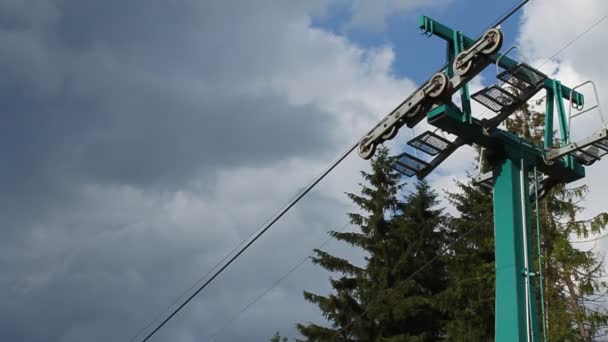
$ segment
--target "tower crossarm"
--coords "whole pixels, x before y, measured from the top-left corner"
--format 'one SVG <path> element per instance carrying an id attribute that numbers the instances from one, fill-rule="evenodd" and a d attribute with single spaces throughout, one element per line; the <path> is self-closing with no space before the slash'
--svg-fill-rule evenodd
<path id="1" fill-rule="evenodd" d="M 513 133 L 497 129 L 490 131 L 483 124 L 479 119 L 473 119 L 471 123 L 463 121 L 464 113 L 453 104 L 446 104 L 437 107 L 428 113 L 428 119 L 429 123 L 447 132 L 463 138 L 467 144 L 476 144 L 482 146 L 488 151 L 492 151 L 494 154 L 493 158 L 498 159 L 503 158 L 505 155 L 516 154 L 538 165 L 538 170 L 559 182 L 568 183 L 583 178 L 585 175 L 584 167 L 578 162 L 568 163 L 561 159 L 555 159 L 551 161 L 546 160 L 546 155 L 543 149 L 526 140 L 519 137 Z"/>
<path id="2" fill-rule="evenodd" d="M 453 94 L 466 84 L 492 62 L 491 56 L 500 49 L 502 42 L 502 32 L 498 29 L 490 29 L 478 40 L 472 44 L 455 58 L 453 67 L 454 73 L 450 77 L 446 69 L 435 74 L 376 125 L 370 132 L 363 137 L 359 143 L 358 152 L 362 158 L 367 159 L 372 157 L 378 144 L 391 139 L 395 137 L 399 129 L 404 125 L 412 127 L 425 118 L 427 112 L 432 106 L 448 102 Z"/>
<path id="3" fill-rule="evenodd" d="M 426 16 L 421 16 L 419 23 L 419 27 L 422 32 L 428 35 L 434 35 L 445 40 L 449 43 L 453 42 L 460 33 L 465 49 L 475 43 L 475 40 L 432 19 Z M 570 88 L 562 85 L 562 95 L 565 100 L 571 100 L 575 105 L 580 106 L 584 104 L 584 97 L 581 93 L 574 91 Z M 519 64 L 517 61 L 505 55 L 495 54 L 489 57 L 495 64 L 498 59 L 498 65 L 504 69 L 509 69 L 513 68 Z M 545 89 L 552 89 L 554 80 L 550 78 L 546 78 L 543 85 Z"/>

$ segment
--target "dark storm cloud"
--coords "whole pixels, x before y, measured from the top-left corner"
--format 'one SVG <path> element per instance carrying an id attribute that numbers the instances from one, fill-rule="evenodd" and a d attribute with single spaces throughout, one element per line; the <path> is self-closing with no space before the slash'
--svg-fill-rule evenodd
<path id="1" fill-rule="evenodd" d="M 233 83 L 234 95 L 225 87 L 230 74 L 240 69 L 260 72 L 255 63 L 264 47 L 256 45 L 266 39 L 251 32 L 258 24 L 247 28 L 235 12 L 231 17 L 203 6 L 177 6 L 175 2 L 135 1 L 124 7 L 122 1 L 58 1 L 55 23 L 43 28 L 10 28 L 2 31 L 3 53 L 0 84 L 4 118 L 2 128 L 2 156 L 13 163 L 12 175 L 39 178 L 31 173 L 46 172 L 51 167 L 67 173 L 80 173 L 112 181 L 132 183 L 163 182 L 168 178 L 185 179 L 196 169 L 205 165 L 215 167 L 224 163 L 240 163 L 265 162 L 288 155 L 311 152 L 326 142 L 323 128 L 329 128 L 329 116 L 311 107 L 289 105 L 280 95 L 255 97 L 243 95 L 239 83 Z M 238 32 L 225 32 L 222 27 L 238 28 L 256 39 L 243 46 L 248 37 L 240 37 Z M 242 78 L 241 82 L 250 81 L 251 73 Z M 212 26 L 216 22 L 227 22 L 219 27 Z M 238 19 L 240 25 L 226 18 Z"/>
<path id="2" fill-rule="evenodd" d="M 214 214 L 212 194 L 218 170 L 236 167 L 259 167 L 294 157 L 313 158 L 329 147 L 334 116 L 313 105 L 294 105 L 282 91 L 262 91 L 255 85 L 267 83 L 278 69 L 284 76 L 295 66 L 312 64 L 326 52 L 292 48 L 298 37 L 292 30 L 294 21 L 306 26 L 307 16 L 302 6 L 268 1 L 164 1 L 0 0 L 0 176 L 0 233 L 0 281 L 2 308 L 0 312 L 0 341 L 114 341 L 128 338 L 245 236 L 239 220 L 232 221 L 232 202 L 220 210 L 228 217 L 194 222 L 178 222 L 166 217 L 166 207 L 175 194 L 195 183 L 204 203 L 193 208 Z M 331 217 L 306 212 L 256 254 L 266 267 L 253 269 L 251 264 L 242 264 L 198 306 L 194 306 L 163 335 L 167 340 L 200 340 L 253 294 L 242 290 L 244 278 L 252 291 L 264 288 L 275 275 L 276 254 L 285 258 L 304 255 L 316 241 L 313 232 L 320 234 Z M 315 308 L 302 303 L 299 285 L 283 303 L 283 310 L 295 310 L 305 315 Z M 267 327 L 249 327 L 238 334 L 243 341 L 271 335 Z M 296 249 L 282 242 L 299 233 L 304 237 Z M 325 209 L 338 206 L 333 200 L 314 202 Z M 295 295 L 300 307 L 289 305 Z M 289 317 L 275 322 L 284 327 Z"/>
<path id="3" fill-rule="evenodd" d="M 242 3 L 142 1 L 31 1 L 27 6 L 5 1 L 0 5 L 6 14 L 0 17 L 0 43 L 3 47 L 0 57 L 0 102 L 2 106 L 2 122 L 0 128 L 0 179 L 4 185 L 0 200 L 4 218 L 20 213 L 22 204 L 27 203 L 29 214 L 42 211 L 56 199 L 68 200 L 70 187 L 82 182 L 97 182 L 172 189 L 184 185 L 195 176 L 203 175 L 220 167 L 265 163 L 291 156 L 313 153 L 326 144 L 331 122 L 330 116 L 313 107 L 291 105 L 281 94 L 260 96 L 243 94 L 242 84 L 261 77 L 270 69 L 276 48 L 265 48 L 266 39 L 282 39 L 272 25 L 281 25 L 283 18 L 271 15 L 265 24 L 264 13 Z"/>

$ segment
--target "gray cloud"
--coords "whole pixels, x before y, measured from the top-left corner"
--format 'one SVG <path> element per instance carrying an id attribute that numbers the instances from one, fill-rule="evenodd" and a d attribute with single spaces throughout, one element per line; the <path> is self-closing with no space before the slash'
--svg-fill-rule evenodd
<path id="1" fill-rule="evenodd" d="M 242 237 L 234 223 L 211 220 L 202 221 L 211 226 L 168 220 L 165 197 L 201 182 L 203 194 L 215 192 L 215 176 L 221 169 L 270 165 L 286 158 L 313 156 L 331 140 L 327 132 L 335 125 L 332 116 L 315 106 L 291 104 L 284 94 L 253 94 L 246 89 L 282 61 L 289 41 L 280 29 L 285 11 L 268 14 L 240 4 L 199 3 L 133 2 L 32 1 L 24 3 L 1 1 L 0 40 L 4 47 L 0 53 L 0 101 L 3 105 L 3 123 L 0 127 L 0 181 L 3 185 L 0 199 L 3 239 L 0 257 L 2 296 L 0 332 L 1 340 L 28 341 L 112 341 L 126 339 L 191 283 Z M 180 322 L 168 328 L 165 340 L 188 340 L 188 336 L 205 336 L 246 296 L 233 296 L 243 289 L 236 286 L 213 291 L 197 312 L 185 311 Z M 264 287 L 272 269 L 256 272 L 251 289 Z"/>
<path id="2" fill-rule="evenodd" d="M 265 74 L 255 60 L 263 59 L 271 66 L 271 56 L 265 56 L 264 39 L 281 39 L 281 32 L 266 36 L 252 31 L 267 28 L 262 17 L 251 18 L 245 13 L 230 12 L 237 6 L 200 5 L 192 1 L 188 7 L 159 1 L 140 3 L 131 1 L 127 7 L 120 1 L 94 2 L 72 1 L 49 2 L 33 1 L 34 10 L 14 9 L 0 32 L 0 42 L 5 47 L 0 55 L 0 100 L 3 105 L 3 123 L 0 127 L 0 163 L 11 166 L 0 169 L 0 177 L 6 185 L 0 198 L 3 217 L 27 217 L 44 210 L 50 202 L 68 200 L 71 186 L 85 182 L 94 182 L 174 189 L 187 183 L 197 176 L 222 167 L 268 163 L 289 156 L 310 154 L 327 144 L 332 118 L 314 106 L 289 104 L 282 94 L 258 96 L 243 93 L 241 85 Z M 229 18 L 227 11 L 243 25 L 226 22 L 218 27 L 212 26 Z M 238 81 L 239 70 L 252 70 L 260 75 L 242 74 L 243 80 Z M 249 46 L 242 46 L 247 39 L 240 34 L 248 31 L 250 35 Z M 28 202 L 27 212 L 21 213 L 24 202 Z M 222 27 L 239 28 L 225 33 Z"/>
<path id="3" fill-rule="evenodd" d="M 368 111 L 403 89 L 396 89 L 382 55 L 378 62 L 341 38 L 309 31 L 310 14 L 324 12 L 328 1 L 293 4 L 276 1 L 152 1 L 0 0 L 0 102 L 3 108 L 0 129 L 0 209 L 2 240 L 0 247 L 0 302 L 0 339 L 8 341 L 121 341 L 129 337 L 239 242 L 300 185 L 312 177 L 311 167 L 317 167 L 336 151 L 335 131 L 344 130 L 345 115 L 329 108 L 313 96 L 302 101 L 288 86 L 290 74 L 311 75 L 301 87 L 328 89 L 326 82 L 354 98 L 341 97 L 338 105 L 352 115 L 357 107 Z M 345 219 L 342 191 L 350 190 L 361 164 L 352 164 L 328 190 L 313 194 L 251 252 L 204 295 L 172 322 L 157 340 L 186 341 L 201 340 L 265 287 L 326 238 L 324 231 L 341 226 Z M 264 340 L 278 329 L 294 334 L 293 323 L 318 318 L 315 307 L 302 301 L 301 289 L 327 290 L 326 273 L 310 265 L 276 290 L 248 320 L 239 321 L 220 340 Z M 371 84 L 369 93 L 353 86 L 358 77 Z M 363 74 L 347 75 L 353 69 L 363 69 Z M 332 82 L 333 72 L 341 76 Z"/>

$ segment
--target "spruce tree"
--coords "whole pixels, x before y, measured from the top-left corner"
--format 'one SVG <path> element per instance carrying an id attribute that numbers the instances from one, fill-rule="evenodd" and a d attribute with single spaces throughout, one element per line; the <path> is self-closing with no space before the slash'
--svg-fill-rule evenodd
<path id="1" fill-rule="evenodd" d="M 547 196 L 539 202 L 539 220 L 542 228 L 541 239 L 541 253 L 544 258 L 542 262 L 544 281 L 543 287 L 545 291 L 547 339 L 551 341 L 573 340 L 586 341 L 596 340 L 605 330 L 608 325 L 608 312 L 594 300 L 606 294 L 608 288 L 606 282 L 602 281 L 603 271 L 603 262 L 594 251 L 585 251 L 576 247 L 572 240 L 603 232 L 608 222 L 608 214 L 602 213 L 588 219 L 580 220 L 579 217 L 584 209 L 580 204 L 590 189 L 585 185 L 568 185 L 560 184 L 551 190 Z M 543 144 L 544 113 L 536 112 L 525 106 L 506 124 L 510 130 L 539 145 Z M 536 211 L 532 211 L 533 219 L 537 215 Z M 560 140 L 553 143 L 559 147 Z M 539 278 L 536 285 L 540 286 Z"/>
<path id="2" fill-rule="evenodd" d="M 458 183 L 459 192 L 448 194 L 448 199 L 458 212 L 460 216 L 451 218 L 448 225 L 447 237 L 449 242 L 449 256 L 447 260 L 448 278 L 448 287 L 442 297 L 444 301 L 444 309 L 448 316 L 446 323 L 446 341 L 490 341 L 494 339 L 494 320 L 495 280 L 493 212 L 492 197 L 491 191 L 468 184 Z"/>
<path id="3" fill-rule="evenodd" d="M 270 342 L 287 342 L 288 340 L 288 338 L 286 337 L 282 337 L 279 332 L 276 332 L 274 336 L 270 339 Z"/>
<path id="4" fill-rule="evenodd" d="M 545 293 L 547 337 L 549 341 L 592 341 L 605 332 L 608 321 L 608 316 L 598 300 L 607 291 L 607 284 L 602 281 L 603 263 L 594 252 L 579 250 L 571 241 L 572 237 L 584 238 L 590 234 L 604 231 L 608 222 L 608 215 L 603 213 L 587 220 L 576 220 L 583 208 L 578 204 L 589 190 L 586 186 L 557 185 L 539 203 L 539 215 L 541 227 L 541 252 L 543 257 L 541 265 L 544 275 L 543 288 Z M 449 286 L 444 295 L 444 305 L 449 317 L 446 327 L 448 340 L 484 341 L 494 339 L 494 265 L 493 210 L 491 192 L 468 184 L 458 183 L 459 193 L 449 194 L 449 199 L 459 213 L 459 217 L 450 220 L 449 235 L 452 239 L 472 231 L 453 246 L 448 264 Z M 525 105 L 506 121 L 507 129 L 538 145 L 543 145 L 544 114 L 532 110 Z M 535 226 L 536 210 L 533 202 L 532 222 Z M 538 255 L 535 248 L 535 267 L 539 270 Z M 540 280 L 538 276 L 535 280 L 540 287 Z M 534 229 L 534 239 L 538 238 Z"/>
<path id="5" fill-rule="evenodd" d="M 358 267 L 343 259 L 338 258 L 320 250 L 316 250 L 313 262 L 338 275 L 330 280 L 334 292 L 326 297 L 304 291 L 305 299 L 317 305 L 332 326 L 326 327 L 310 323 L 298 325 L 299 331 L 310 341 L 435 341 L 441 336 L 442 314 L 438 305 L 437 295 L 442 292 L 446 281 L 444 269 L 441 262 L 443 215 L 441 211 L 434 209 L 437 203 L 436 195 L 425 182 L 417 184 L 414 192 L 400 201 L 400 175 L 389 166 L 392 162 L 386 149 L 381 149 L 373 160 L 371 173 L 361 172 L 368 184 L 362 186 L 361 195 L 347 194 L 360 209 L 362 213 L 349 213 L 351 222 L 360 228 L 360 232 L 331 232 L 332 237 L 364 250 L 367 254 L 365 267 Z M 420 268 L 430 261 L 435 261 L 432 267 Z"/>

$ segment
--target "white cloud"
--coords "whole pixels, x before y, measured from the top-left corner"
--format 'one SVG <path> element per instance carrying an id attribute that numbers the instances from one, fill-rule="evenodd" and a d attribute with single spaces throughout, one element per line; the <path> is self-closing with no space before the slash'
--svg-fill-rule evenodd
<path id="1" fill-rule="evenodd" d="M 603 56 L 608 50 L 608 14 L 608 3 L 600 0 L 569 1 L 563 0 L 539 0 L 529 2 L 525 9 L 521 24 L 520 43 L 525 53 L 532 61 L 531 65 L 539 65 L 545 63 L 541 70 L 569 86 L 575 86 L 587 80 L 593 80 L 598 87 L 600 102 L 605 102 L 608 95 L 608 67 L 605 62 Z M 605 176 L 608 172 L 608 160 L 604 159 L 586 168 L 586 178 L 571 185 L 587 184 L 590 188 L 590 192 L 581 205 L 586 208 L 580 216 L 581 219 L 589 218 L 599 213 L 608 211 L 608 194 L 605 190 L 606 186 Z M 598 130 L 602 126 L 596 110 L 572 119 L 572 137 L 573 141 L 586 137 Z M 582 249 L 594 248 L 596 252 L 605 253 L 608 243 L 604 238 L 601 241 L 576 245 Z M 591 87 L 587 86 L 578 90 L 585 95 L 586 109 L 595 104 L 595 97 Z M 574 41 L 553 59 L 547 62 L 548 58 L 566 46 L 570 41 Z M 608 113 L 604 108 L 604 120 L 608 119 Z M 557 126 L 557 116 L 553 119 Z M 565 100 L 567 110 L 569 105 Z M 580 38 L 576 37 L 583 34 Z"/>
<path id="2" fill-rule="evenodd" d="M 6 184 L 16 184 L 13 198 L 0 197 L 7 219 L 7 229 L 0 258 L 8 276 L 0 281 L 8 290 L 0 330 L 24 337 L 19 340 L 123 340 L 132 334 L 256 228 L 279 207 L 389 111 L 415 87 L 411 80 L 396 78 L 391 72 L 394 55 L 390 47 L 367 49 L 354 45 L 346 38 L 310 26 L 309 9 L 263 3 L 249 5 L 193 3 L 187 12 L 152 1 L 145 12 L 106 1 L 93 10 L 80 2 L 66 2 L 61 8 L 45 1 L 39 12 L 47 18 L 42 28 L 26 17 L 16 30 L 0 30 L 0 41 L 12 42 L 12 54 L 0 55 L 0 68 L 24 90 L 11 98 L 16 104 L 9 112 L 19 118 L 4 136 L 14 171 L 1 175 Z M 351 206 L 343 192 L 358 191 L 359 171 L 369 165 L 353 154 L 296 207 L 167 328 L 158 339 L 189 341 L 206 336 L 301 258 L 326 239 L 328 229 L 340 229 Z M 276 328 L 295 334 L 294 323 L 319 318 L 314 306 L 303 301 L 301 290 L 327 291 L 327 274 L 317 267 L 305 267 L 280 289 L 282 310 L 272 310 L 278 303 L 274 296 L 255 310 L 269 315 L 251 315 L 245 328 L 222 338 L 228 340 L 270 337 Z M 33 323 L 41 330 L 22 331 L 8 316 Z M 328 245 L 343 255 L 360 256 L 349 247 Z M 265 140 L 268 151 L 255 151 Z M 284 146 L 293 146 L 292 152 L 283 151 Z"/>
<path id="3" fill-rule="evenodd" d="M 538 65 L 585 31 L 593 24 L 608 14 L 608 3 L 600 0 L 589 0 L 573 2 L 564 0 L 541 0 L 531 2 L 526 6 L 522 20 L 520 39 L 522 48 L 533 61 L 532 65 Z M 553 60 L 545 64 L 543 70 L 551 76 L 561 80 L 565 85 L 574 86 L 588 80 L 593 80 L 598 86 L 600 101 L 608 97 L 608 68 L 602 56 L 608 49 L 608 20 L 605 19 L 590 31 L 575 41 Z M 608 200 L 608 195 L 602 189 L 606 187 L 603 176 L 608 170 L 608 161 L 602 160 L 587 168 L 587 177 L 582 181 L 591 187 L 591 192 L 586 201 L 587 210 L 582 214 L 587 217 L 608 209 L 605 204 Z M 602 124 L 595 111 L 573 119 L 573 139 L 588 136 L 597 130 Z M 591 86 L 579 89 L 585 96 L 587 108 L 596 101 Z M 564 101 L 567 109 L 569 101 Z"/>

